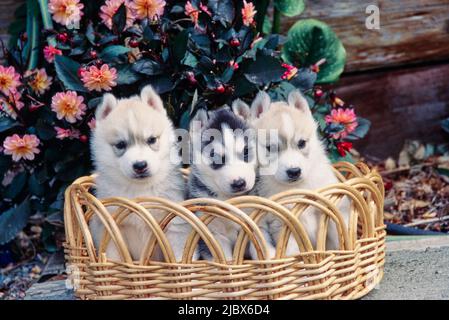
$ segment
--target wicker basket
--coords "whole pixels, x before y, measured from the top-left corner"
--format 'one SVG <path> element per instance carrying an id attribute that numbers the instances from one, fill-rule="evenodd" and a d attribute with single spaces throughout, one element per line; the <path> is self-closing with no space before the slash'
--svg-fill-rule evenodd
<path id="1" fill-rule="evenodd" d="M 276 195 L 269 199 L 253 196 L 243 196 L 224 201 L 213 199 L 193 199 L 178 203 L 159 198 L 142 198 L 131 200 L 118 197 L 98 200 L 89 191 L 94 183 L 93 177 L 81 177 L 66 189 L 64 214 L 66 232 L 65 255 L 74 285 L 76 296 L 82 299 L 146 299 L 150 298 L 187 299 L 356 299 L 368 293 L 382 278 L 385 253 L 385 226 L 383 220 L 383 208 L 384 190 L 381 176 L 362 163 L 355 165 L 341 161 L 334 165 L 335 172 L 341 182 L 316 191 L 296 189 Z M 130 214 L 137 214 L 153 231 L 154 235 L 148 241 L 140 261 L 133 261 L 118 228 L 119 223 Z M 219 245 L 207 228 L 207 224 L 217 216 L 232 220 L 242 226 L 234 251 L 233 261 L 227 263 Z M 192 225 L 193 229 L 185 247 L 183 261 L 177 264 L 163 230 L 174 216 L 179 216 Z M 97 254 L 87 223 L 94 215 L 99 215 L 104 221 L 107 232 L 103 240 L 103 244 L 110 240 L 115 242 L 126 262 L 115 262 L 107 259 L 104 253 Z M 276 259 L 265 259 L 266 247 L 261 233 L 256 222 L 265 214 L 274 214 L 286 223 L 276 250 Z M 305 230 L 296 217 L 311 205 L 319 208 L 322 213 L 316 247 L 313 248 Z M 340 248 L 334 251 L 325 251 L 326 227 L 331 218 L 336 224 L 339 232 Z M 214 257 L 213 261 L 192 261 L 193 252 L 201 236 Z M 345 227 L 336 205 L 343 196 L 351 200 L 351 213 L 349 226 Z M 301 251 L 298 255 L 291 257 L 282 257 L 291 232 L 294 236 Z M 259 260 L 244 260 L 244 252 L 249 240 L 253 242 L 259 254 Z M 165 256 L 165 262 L 152 261 L 148 259 L 158 244 Z M 165 210 L 168 214 L 158 223 L 150 213 L 152 209 Z M 112 206 L 117 209 L 111 215 L 106 208 Z M 199 210 L 205 214 L 199 218 L 193 213 Z M 245 214 L 241 209 L 248 213 L 248 207 L 253 209 L 251 214 Z"/>

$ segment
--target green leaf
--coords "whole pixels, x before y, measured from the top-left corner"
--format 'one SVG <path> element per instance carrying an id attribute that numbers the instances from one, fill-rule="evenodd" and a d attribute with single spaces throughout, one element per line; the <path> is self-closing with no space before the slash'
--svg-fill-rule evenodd
<path id="1" fill-rule="evenodd" d="M 9 199 L 15 199 L 23 190 L 26 184 L 28 175 L 26 171 L 17 174 L 12 181 L 5 190 L 3 196 L 4 198 Z"/>
<path id="2" fill-rule="evenodd" d="M 28 183 L 29 193 L 33 195 L 39 196 L 39 197 L 44 195 L 45 193 L 45 188 L 43 184 L 39 182 L 36 171 L 30 177 L 28 181 Z"/>
<path id="3" fill-rule="evenodd" d="M 55 133 L 54 127 L 46 123 L 41 119 L 38 119 L 35 126 L 38 137 L 43 140 L 49 140 L 55 137 L 56 135 L 56 131 Z"/>
<path id="4" fill-rule="evenodd" d="M 112 19 L 113 25 L 114 26 L 116 27 L 118 32 L 122 32 L 125 29 L 126 25 L 126 7 L 124 3 L 123 3 L 116 12 Z"/>
<path id="5" fill-rule="evenodd" d="M 182 114 L 180 121 L 179 122 L 179 128 L 187 130 L 189 129 L 190 117 L 190 112 L 191 111 L 187 110 Z"/>
<path id="6" fill-rule="evenodd" d="M 254 84 L 261 86 L 264 86 L 272 82 L 279 82 L 285 70 L 281 65 L 278 59 L 272 56 L 268 56 L 260 54 L 258 54 L 255 61 L 248 66 L 244 74 L 247 80 Z"/>
<path id="7" fill-rule="evenodd" d="M 286 44 L 284 44 L 282 57 L 286 61 L 292 64 L 299 65 L 305 67 L 312 65 L 325 58 L 325 62 L 320 67 L 317 79 L 317 83 L 330 83 L 336 81 L 344 69 L 346 58 L 346 52 L 342 44 L 336 35 L 329 26 L 322 22 L 312 19 L 305 19 L 295 23 L 288 32 Z"/>
<path id="8" fill-rule="evenodd" d="M 148 75 L 157 75 L 162 73 L 162 68 L 160 64 L 160 63 L 150 59 L 141 59 L 137 61 L 137 62 L 133 64 L 132 69 L 137 72 L 140 73 Z"/>
<path id="9" fill-rule="evenodd" d="M 315 83 L 317 78 L 317 74 L 314 72 L 309 69 L 311 68 L 300 68 L 296 76 L 290 80 L 290 83 L 296 87 L 297 88 L 304 92 L 309 90 L 312 89 Z"/>
<path id="10" fill-rule="evenodd" d="M 51 15 L 48 9 L 48 0 L 37 0 L 39 4 L 41 16 L 42 18 L 42 22 L 45 30 L 52 30 L 54 29 Z M 47 37 L 47 40 L 50 45 L 55 46 L 56 46 L 56 41 L 54 37 Z"/>
<path id="11" fill-rule="evenodd" d="M 214 19 L 219 21 L 223 24 L 230 24 L 233 22 L 235 14 L 235 10 L 234 5 L 232 0 L 209 0 L 207 5 L 211 8 L 213 13 L 215 14 Z"/>
<path id="12" fill-rule="evenodd" d="M 272 24 L 268 16 L 266 16 L 263 23 L 262 29 L 262 33 L 266 34 L 270 34 L 272 29 Z"/>
<path id="13" fill-rule="evenodd" d="M 149 42 L 149 41 L 153 40 L 154 36 L 154 34 L 150 27 L 150 24 L 146 24 L 143 30 L 143 31 L 142 35 L 144 40 Z"/>
<path id="14" fill-rule="evenodd" d="M 39 12 L 39 8 L 35 0 L 27 0 L 27 24 L 26 28 L 28 37 L 27 48 L 27 54 L 29 54 L 29 57 L 27 69 L 30 70 L 36 68 L 38 63 L 39 53 L 39 33 L 40 35 L 39 20 L 40 16 Z"/>
<path id="15" fill-rule="evenodd" d="M 11 161 L 11 156 L 5 155 L 0 155 L 0 176 L 4 176 L 2 175 L 10 168 L 12 160 Z"/>
<path id="16" fill-rule="evenodd" d="M 193 68 L 195 68 L 198 63 L 198 60 L 191 52 L 187 51 L 184 57 L 181 62 L 184 65 L 189 66 Z"/>
<path id="17" fill-rule="evenodd" d="M 0 246 L 8 242 L 14 238 L 16 234 L 20 231 L 26 226 L 30 213 L 31 213 L 29 200 L 26 199 L 18 206 L 11 208 L 0 215 Z"/>
<path id="18" fill-rule="evenodd" d="M 281 12 L 283 14 L 290 17 L 296 16 L 300 14 L 304 11 L 305 7 L 305 4 L 303 0 L 274 0 L 274 4 L 275 8 Z"/>
<path id="19" fill-rule="evenodd" d="M 52 19 L 50 13 L 48 9 L 48 0 L 38 0 L 38 1 L 40 8 L 42 19 L 45 29 L 49 30 L 52 29 L 53 29 L 53 24 Z"/>
<path id="20" fill-rule="evenodd" d="M 78 76 L 78 70 L 80 67 L 79 63 L 67 57 L 58 54 L 55 58 L 55 67 L 58 78 L 61 80 L 67 89 L 72 90 L 83 92 L 87 92 L 87 90 L 84 86 Z"/>
<path id="21" fill-rule="evenodd" d="M 118 74 L 117 83 L 119 85 L 128 84 L 126 85 L 132 84 L 141 79 L 140 75 L 134 71 L 132 65 L 128 64 L 124 64 L 126 65 L 121 65 L 117 67 Z"/>
<path id="22" fill-rule="evenodd" d="M 0 132 L 3 132 L 12 128 L 19 125 L 19 123 L 12 119 L 6 116 L 2 116 L 4 117 L 0 117 Z"/>
<path id="23" fill-rule="evenodd" d="M 92 45 L 95 45 L 95 34 L 93 24 L 94 23 L 90 22 L 89 23 L 86 29 L 86 37 L 88 40 Z"/>
<path id="24" fill-rule="evenodd" d="M 127 53 L 131 50 L 130 49 L 124 46 L 118 45 L 113 45 L 107 47 L 101 52 L 100 57 L 102 59 L 106 62 L 110 62 L 118 58 L 118 57 Z"/>
<path id="25" fill-rule="evenodd" d="M 161 75 L 153 77 L 145 84 L 151 84 L 153 88 L 158 94 L 162 94 L 172 90 L 174 86 L 174 84 L 171 77 L 167 75 Z"/>
<path id="26" fill-rule="evenodd" d="M 94 109 L 101 103 L 103 98 L 101 97 L 97 97 L 90 99 L 87 105 L 89 109 Z"/>
<path id="27" fill-rule="evenodd" d="M 177 35 L 174 40 L 172 49 L 173 57 L 176 61 L 180 61 L 183 59 L 186 54 L 187 46 L 189 35 L 186 29 Z"/>
<path id="28" fill-rule="evenodd" d="M 226 68 L 221 77 L 221 81 L 224 83 L 228 83 L 231 79 L 234 73 L 234 69 L 233 67 L 230 67 Z"/>
<path id="29" fill-rule="evenodd" d="M 358 124 L 356 128 L 352 133 L 348 135 L 347 140 L 356 140 L 365 137 L 368 132 L 371 125 L 371 122 L 367 119 L 366 119 L 359 117 L 358 116 L 357 121 Z"/>

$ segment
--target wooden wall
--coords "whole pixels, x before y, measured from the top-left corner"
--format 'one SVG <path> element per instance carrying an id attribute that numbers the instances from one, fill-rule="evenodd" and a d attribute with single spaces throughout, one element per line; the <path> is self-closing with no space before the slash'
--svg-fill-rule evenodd
<path id="1" fill-rule="evenodd" d="M 330 25 L 343 42 L 348 54 L 348 60 L 345 71 L 350 72 L 433 61 L 449 60 L 449 0 L 343 0 L 339 1 L 331 0 L 308 0 L 305 12 L 300 17 L 314 18 L 324 21 Z M 379 6 L 380 12 L 380 30 L 368 30 L 365 26 L 365 19 L 369 15 L 365 13 L 366 7 L 371 4 Z M 284 21 L 282 28 L 285 32 L 298 18 L 289 18 Z"/>
<path id="2" fill-rule="evenodd" d="M 341 39 L 348 53 L 348 59 L 344 75 L 336 86 L 337 92 L 345 101 L 356 106 L 358 112 L 372 121 L 372 129 L 367 138 L 357 144 L 357 148 L 367 155 L 384 158 L 390 155 L 397 155 L 405 139 L 421 139 L 427 141 L 448 141 L 448 136 L 439 128 L 439 121 L 449 116 L 449 0 L 340 0 L 309 0 L 301 18 L 316 18 L 329 24 Z M 14 9 L 24 0 L 0 0 L 0 38 L 5 40 L 7 27 L 13 16 Z M 380 8 L 380 30 L 367 30 L 365 26 L 366 7 L 372 3 Z M 282 30 L 286 31 L 298 18 L 283 18 Z"/>
<path id="3" fill-rule="evenodd" d="M 439 121 L 449 116 L 449 0 L 380 0 L 374 1 L 346 0 L 342 1 L 326 0 L 307 1 L 307 8 L 301 17 L 315 18 L 327 22 L 337 34 L 347 50 L 348 57 L 345 73 L 336 86 L 337 92 L 346 101 L 355 106 L 359 114 L 370 119 L 372 123 L 372 128 L 367 138 L 356 145 L 359 150 L 368 155 L 383 158 L 397 155 L 406 139 L 420 139 L 424 141 L 435 142 L 449 141 L 449 136 L 440 129 Z M 366 8 L 370 3 L 380 7 L 380 30 L 369 30 L 365 28 Z M 297 19 L 289 17 L 282 25 L 285 32 Z"/>

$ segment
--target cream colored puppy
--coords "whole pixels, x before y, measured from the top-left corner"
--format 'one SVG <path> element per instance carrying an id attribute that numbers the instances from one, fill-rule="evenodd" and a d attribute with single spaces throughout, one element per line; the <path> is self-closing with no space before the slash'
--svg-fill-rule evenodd
<path id="1" fill-rule="evenodd" d="M 176 148 L 174 128 L 166 113 L 160 98 L 150 85 L 142 89 L 140 95 L 124 99 L 117 99 L 111 94 L 105 94 L 103 100 L 96 113 L 96 125 L 91 142 L 91 150 L 97 176 L 96 181 L 96 193 L 99 198 L 113 197 L 117 196 L 129 198 L 157 196 L 177 202 L 184 200 L 184 182 L 179 169 L 179 160 L 172 156 L 177 153 L 172 151 Z M 143 249 L 151 235 L 151 231 L 141 219 L 133 215 L 124 221 L 120 227 L 133 259 L 139 259 Z M 169 225 L 166 234 L 178 261 L 181 259 L 185 241 L 192 228 L 179 218 L 175 218 Z M 90 226 L 97 249 L 104 231 L 103 224 L 95 217 Z M 119 252 L 111 239 L 106 251 L 108 258 L 115 260 L 120 260 Z M 151 213 L 159 220 L 164 216 L 160 211 L 152 210 Z"/>
<path id="2" fill-rule="evenodd" d="M 258 135 L 258 142 L 259 177 L 256 187 L 257 194 L 263 197 L 268 197 L 287 190 L 296 188 L 314 190 L 338 182 L 317 132 L 317 126 L 306 100 L 299 91 L 293 91 L 289 94 L 287 102 L 271 102 L 270 98 L 266 92 L 260 92 L 252 103 L 251 108 L 239 100 L 233 103 L 234 112 L 247 119 L 256 130 Z M 267 242 L 271 244 L 269 251 L 270 256 L 274 257 L 276 244 L 283 225 L 281 221 L 270 215 L 263 219 L 260 225 L 267 238 Z M 306 229 L 313 245 L 316 246 L 317 234 L 321 213 L 313 209 L 307 209 L 302 215 L 300 220 Z M 338 238 L 335 223 L 330 223 L 327 240 L 327 250 L 338 249 Z M 298 253 L 299 249 L 295 240 L 291 237 L 288 243 L 286 254 L 288 256 Z M 342 202 L 343 212 L 346 212 L 344 219 L 347 227 L 349 218 L 348 203 Z M 274 139 L 265 138 L 260 134 L 264 132 L 268 135 L 271 129 L 276 133 Z M 250 249 L 252 258 L 255 250 Z"/>

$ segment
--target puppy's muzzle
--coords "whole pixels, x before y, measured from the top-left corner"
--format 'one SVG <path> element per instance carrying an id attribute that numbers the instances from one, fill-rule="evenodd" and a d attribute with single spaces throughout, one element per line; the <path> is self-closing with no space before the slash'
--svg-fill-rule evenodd
<path id="1" fill-rule="evenodd" d="M 234 180 L 231 184 L 231 188 L 234 193 L 240 192 L 245 190 L 246 186 L 246 181 L 242 178 L 241 178 Z"/>
<path id="2" fill-rule="evenodd" d="M 289 181 L 293 182 L 299 179 L 299 178 L 301 174 L 301 169 L 297 167 L 293 168 L 291 168 L 286 171 L 287 176 L 289 180 Z"/>
<path id="3" fill-rule="evenodd" d="M 146 161 L 138 161 L 134 163 L 133 164 L 133 169 L 136 178 L 144 178 L 149 176 L 148 167 L 148 165 Z"/>

